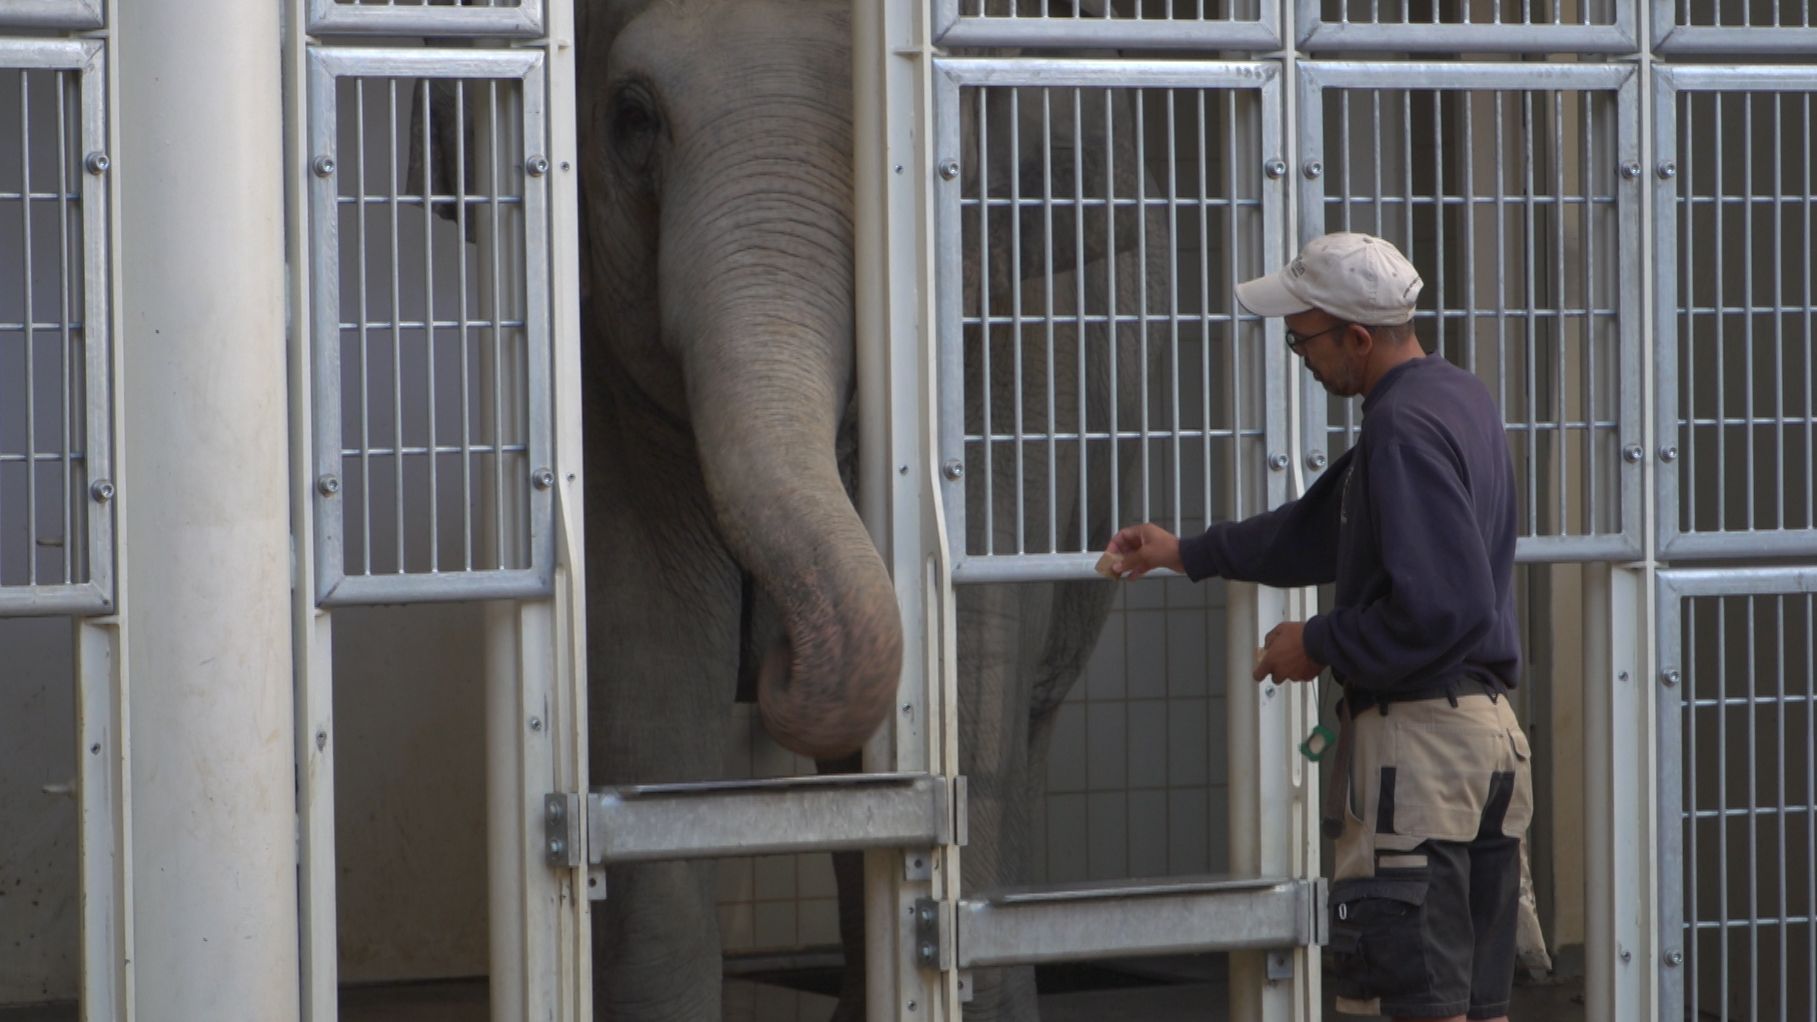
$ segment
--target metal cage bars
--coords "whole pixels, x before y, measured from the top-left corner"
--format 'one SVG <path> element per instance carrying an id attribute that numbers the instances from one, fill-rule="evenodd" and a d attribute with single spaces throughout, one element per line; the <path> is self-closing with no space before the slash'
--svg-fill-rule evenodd
<path id="1" fill-rule="evenodd" d="M 1817 497 L 1813 496 L 1812 460 L 1817 449 L 1817 405 L 1812 394 L 1817 355 L 1817 299 L 1813 247 L 1817 240 L 1817 181 L 1809 164 L 1817 152 L 1817 67 L 1661 67 L 1654 74 L 1655 202 L 1662 225 L 1655 235 L 1657 360 L 1658 510 L 1660 555 L 1667 560 L 1722 556 L 1808 555 L 1817 551 Z"/>
<path id="2" fill-rule="evenodd" d="M 314 251 L 314 365 L 318 596 L 322 604 L 546 596 L 553 578 L 549 294 L 543 57 L 539 51 L 408 51 L 318 48 L 310 54 L 311 230 Z M 366 87 L 382 82 L 383 124 L 368 128 Z M 407 131 L 400 129 L 400 81 L 409 82 L 416 112 Z M 405 294 L 404 274 L 423 287 L 420 308 Z M 428 517 L 428 533 L 411 529 L 407 506 Z M 453 233 L 448 247 L 430 244 L 438 230 Z"/>
<path id="3" fill-rule="evenodd" d="M 1638 556 L 1641 546 L 1641 431 L 1639 90 L 1632 66 L 1301 62 L 1299 66 L 1299 230 L 1302 243 L 1329 230 L 1357 229 L 1393 239 L 1429 275 L 1415 319 L 1453 361 L 1483 377 L 1499 400 L 1514 449 L 1522 502 L 1517 557 L 1523 561 L 1620 559 Z M 1318 472 L 1352 441 L 1358 426 L 1355 402 L 1329 400 L 1302 371 L 1302 433 L 1308 472 Z M 1446 265 L 1462 258 L 1462 278 L 1447 278 Z"/>
<path id="4" fill-rule="evenodd" d="M 936 64 L 938 190 L 936 204 L 940 461 L 956 582 L 1090 578 L 1097 549 L 1131 515 L 1164 519 L 1177 529 L 1257 512 L 1282 496 L 1265 458 L 1264 438 L 1284 433 L 1282 360 L 1269 354 L 1264 325 L 1228 303 L 1229 287 L 1277 261 L 1286 190 L 1255 154 L 1280 152 L 1280 72 L 1271 64 L 1233 63 L 942 60 Z"/>
<path id="5" fill-rule="evenodd" d="M 545 19 L 544 0 L 308 0 L 307 30 L 315 34 L 456 37 L 479 36 L 498 38 L 536 37 L 542 35 Z"/>
<path id="6" fill-rule="evenodd" d="M 1817 608 L 1817 568 L 1783 568 L 1668 570 L 1658 574 L 1658 645 L 1660 694 L 1656 718 L 1659 764 L 1660 1018 L 1681 1018 L 1707 1011 L 1758 1019 L 1807 1018 L 1817 1004 L 1817 821 L 1817 661 L 1813 656 Z"/>
<path id="7" fill-rule="evenodd" d="M 109 188 L 104 49 L 99 41 L 0 39 L 0 76 L 11 78 L 20 115 L 16 154 L 0 158 L 0 227 L 18 227 L 19 279 L 0 282 L 0 614 L 107 613 L 114 605 L 112 482 L 112 365 L 109 311 Z M 49 89 L 41 101 L 33 101 L 33 89 Z M 50 124 L 34 123 L 34 116 L 51 118 Z"/>

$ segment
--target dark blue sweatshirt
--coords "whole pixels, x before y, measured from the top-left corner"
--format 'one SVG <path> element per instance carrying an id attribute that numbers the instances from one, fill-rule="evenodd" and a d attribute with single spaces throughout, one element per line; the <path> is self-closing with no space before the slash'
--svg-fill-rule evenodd
<path id="1" fill-rule="evenodd" d="M 1490 393 L 1476 377 L 1434 355 L 1397 365 L 1379 380 L 1364 401 L 1360 439 L 1296 500 L 1241 522 L 1222 523 L 1180 544 L 1184 567 L 1194 580 L 1215 576 L 1282 587 L 1337 583 L 1333 608 L 1308 620 L 1303 635 L 1308 656 L 1331 667 L 1340 683 L 1376 693 L 1419 688 L 1466 676 L 1512 689 L 1518 682 L 1520 655 L 1512 580 L 1517 524 L 1513 469 L 1502 422 Z"/>

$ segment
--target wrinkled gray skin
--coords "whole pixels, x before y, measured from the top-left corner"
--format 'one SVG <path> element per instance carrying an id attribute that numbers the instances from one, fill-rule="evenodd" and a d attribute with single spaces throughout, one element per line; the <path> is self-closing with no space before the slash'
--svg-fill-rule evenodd
<path id="1" fill-rule="evenodd" d="M 598 0 L 582 10 L 579 88 L 587 314 L 585 345 L 592 783 L 597 786 L 721 777 L 734 690 L 754 677 L 764 726 L 786 747 L 844 767 L 893 707 L 902 646 L 892 586 L 850 500 L 855 467 L 850 0 Z M 1088 583 L 963 588 L 958 604 L 963 771 L 970 779 L 970 844 L 961 854 L 967 890 L 987 890 L 1024 877 L 1052 715 L 1094 644 L 1115 587 Z M 711 863 L 613 867 L 594 930 L 598 1018 L 719 1022 L 721 952 Z M 1035 1018 L 1031 969 L 981 972 L 968 1018 Z M 836 856 L 850 969 L 837 1018 L 863 1018 L 857 857 Z M 1060 477 L 1060 525 L 1076 533 L 1077 475 Z M 1062 336 L 1057 383 L 1066 394 L 1077 374 L 1076 349 Z M 1102 353 L 1088 365 L 1094 408 L 1108 399 Z M 1008 390 L 994 398 L 998 428 L 1011 418 Z M 1077 428 L 1077 414 L 1060 409 L 1061 428 Z M 1027 420 L 1046 422 L 1046 409 L 1030 405 Z M 995 338 L 996 357 L 1007 358 L 1007 338 Z M 1009 294 L 1007 270 L 991 291 Z M 1037 471 L 1028 492 L 1046 492 Z"/>

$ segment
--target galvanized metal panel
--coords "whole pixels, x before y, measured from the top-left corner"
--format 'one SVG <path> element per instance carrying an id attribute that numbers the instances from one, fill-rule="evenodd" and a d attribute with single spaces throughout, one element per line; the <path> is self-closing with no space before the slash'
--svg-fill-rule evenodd
<path id="1" fill-rule="evenodd" d="M 16 281 L 0 281 L 0 614 L 108 613 L 113 605 L 112 367 L 109 294 L 109 175 L 104 48 L 99 41 L 0 40 L 0 79 L 19 111 L 19 135 L 10 158 L 0 158 L 0 223 L 19 261 Z"/>
<path id="2" fill-rule="evenodd" d="M 318 602 L 325 604 L 533 597 L 551 592 L 554 552 L 548 244 L 544 58 L 539 51 L 320 49 L 310 57 L 311 189 Z M 438 122 L 452 156 L 440 182 L 432 171 Z M 367 84 L 378 90 L 379 126 L 367 125 Z M 406 127 L 399 112 L 414 100 L 418 113 Z M 436 103 L 453 104 L 452 115 L 436 121 Z M 436 225 L 443 210 L 454 224 Z"/>
<path id="3" fill-rule="evenodd" d="M 956 908 L 957 964 L 964 968 L 1214 951 L 1303 947 L 1324 943 L 1326 881 L 1231 878 L 1180 879 L 1169 882 L 1134 881 L 1125 883 L 1063 886 L 962 900 Z"/>
<path id="4" fill-rule="evenodd" d="M 1666 570 L 1658 578 L 1659 650 L 1658 748 L 1661 767 L 1658 822 L 1661 939 L 1660 1018 L 1707 1012 L 1760 1019 L 1808 1018 L 1817 1005 L 1817 782 L 1817 668 L 1813 643 L 1817 635 L 1817 567 Z"/>
<path id="5" fill-rule="evenodd" d="M 101 0 L 0 0 L 0 28 L 14 27 L 40 29 L 92 29 L 104 26 L 104 13 Z"/>
<path id="6" fill-rule="evenodd" d="M 1422 0 L 1296 0 L 1300 48 L 1312 52 L 1373 51 L 1395 53 L 1628 53 L 1638 48 L 1634 3 L 1623 0 L 1594 0 L 1568 5 L 1575 10 L 1568 16 L 1561 0 L 1524 0 L 1516 7 L 1498 2 L 1435 3 Z"/>
<path id="7" fill-rule="evenodd" d="M 1808 555 L 1817 551 L 1817 503 L 1811 464 L 1817 453 L 1817 401 L 1812 392 L 1812 362 L 1817 356 L 1817 297 L 1812 254 L 1817 242 L 1817 179 L 1810 168 L 1817 151 L 1813 114 L 1817 107 L 1817 67 L 1714 67 L 1660 68 L 1655 77 L 1655 205 L 1662 215 L 1655 248 L 1658 399 L 1656 409 L 1659 540 L 1663 558 Z"/>
<path id="8" fill-rule="evenodd" d="M 1280 0 L 1166 0 L 1149 4 L 1102 0 L 1073 0 L 1068 11 L 1054 14 L 1046 5 L 1008 0 L 931 0 L 935 42 L 943 47 L 1106 48 L 1154 50 L 1271 50 L 1279 47 Z"/>
<path id="9" fill-rule="evenodd" d="M 1619 65 L 1304 62 L 1300 66 L 1300 241 L 1334 230 L 1356 230 L 1385 236 L 1403 249 L 1427 278 L 1415 322 L 1449 359 L 1482 377 L 1496 396 L 1509 431 L 1521 493 L 1519 560 L 1625 560 L 1640 553 L 1641 437 L 1639 97 L 1633 68 Z M 1316 474 L 1355 441 L 1360 403 L 1328 398 L 1308 373 L 1300 372 L 1305 470 Z"/>
<path id="10" fill-rule="evenodd" d="M 1235 309 L 1230 287 L 1277 261 L 1285 185 L 1256 153 L 1279 154 L 1279 67 L 1262 63 L 945 60 L 937 63 L 938 154 L 936 206 L 940 453 L 955 580 L 1087 578 L 1109 532 L 1131 521 L 1157 519 L 1176 531 L 1260 511 L 1282 495 L 1280 472 L 1270 470 L 1266 444 L 1284 432 L 1277 396 L 1282 364 L 1261 321 Z"/>
<path id="11" fill-rule="evenodd" d="M 457 6 L 454 0 L 309 0 L 308 31 L 320 35 L 390 35 L 518 37 L 542 35 L 544 19 L 543 0 L 461 0 Z"/>
<path id="12" fill-rule="evenodd" d="M 1745 0 L 1720 0 L 1694 3 L 1690 0 L 1651 0 L 1654 49 L 1671 56 L 1725 54 L 1766 54 L 1801 56 L 1817 52 L 1817 23 L 1810 0 L 1767 0 L 1758 3 Z"/>

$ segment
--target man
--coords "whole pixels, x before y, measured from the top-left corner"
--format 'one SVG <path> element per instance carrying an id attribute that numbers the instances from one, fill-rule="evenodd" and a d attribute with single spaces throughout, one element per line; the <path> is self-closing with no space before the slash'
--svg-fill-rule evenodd
<path id="1" fill-rule="evenodd" d="M 1199 537 L 1180 540 L 1153 523 L 1123 528 L 1106 547 L 1106 571 L 1128 578 L 1164 567 L 1198 579 L 1216 576 L 1288 588 L 1336 582 L 1334 606 L 1304 622 L 1283 622 L 1269 632 L 1254 669 L 1255 680 L 1308 681 L 1329 667 L 1344 689 L 1344 727 L 1324 816 L 1336 845 L 1326 966 L 1341 1011 L 1406 1019 L 1506 1019 L 1514 968 L 1521 839 L 1532 813 L 1528 744 L 1503 694 L 1517 684 L 1520 656 L 1512 590 L 1517 500 L 1508 446 L 1493 398 L 1475 377 L 1420 348 L 1411 323 L 1422 280 L 1394 245 L 1370 236 L 1342 232 L 1313 240 L 1287 268 L 1237 287 L 1237 300 L 1256 315 L 1285 317 L 1288 345 L 1331 394 L 1364 397 L 1359 440 L 1300 498 L 1245 521 L 1215 525 Z"/>

